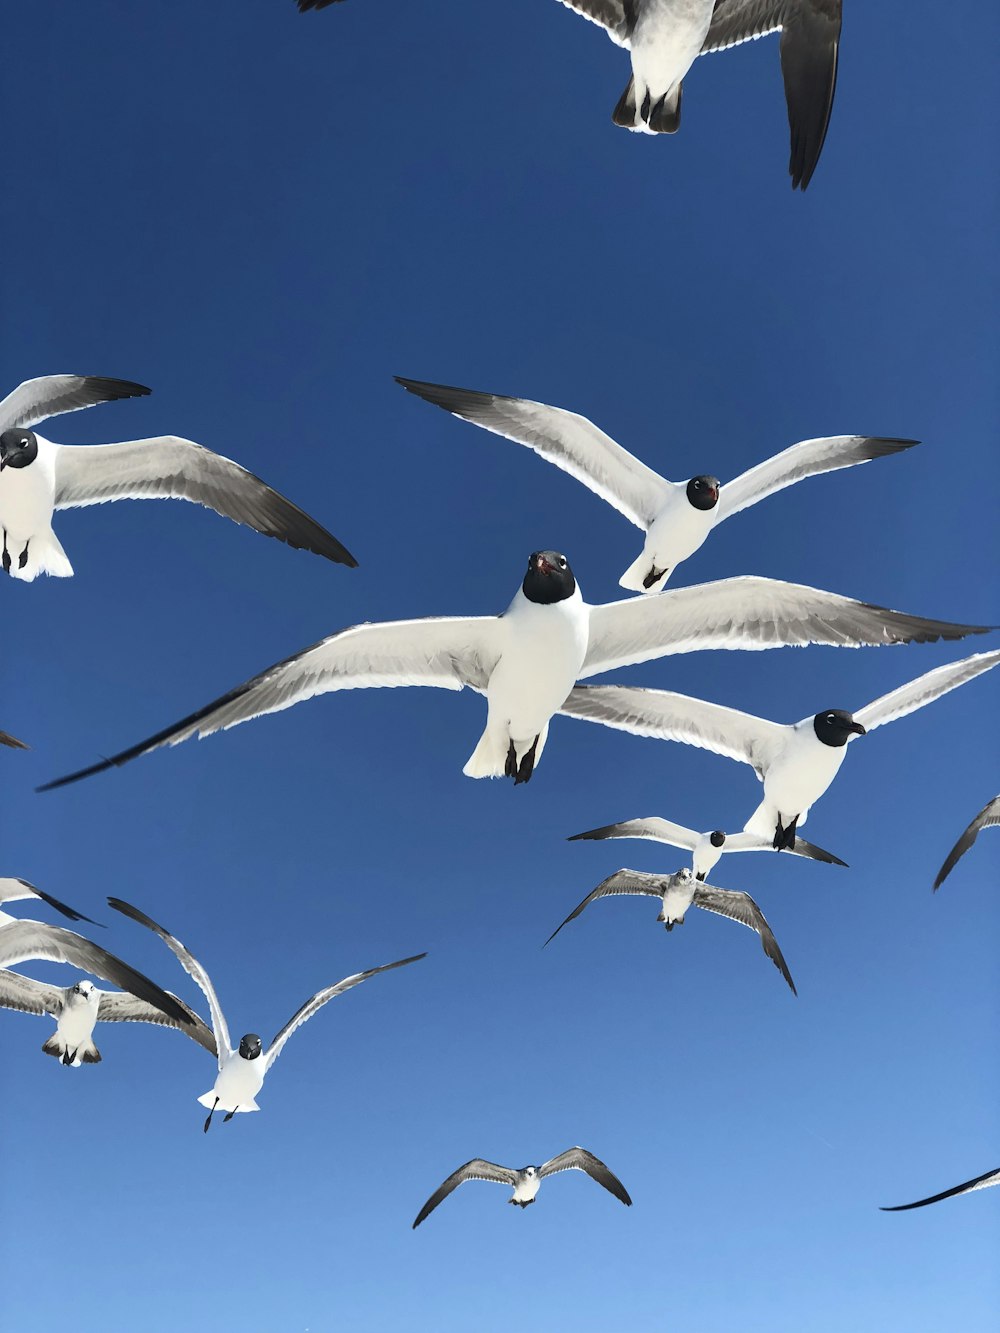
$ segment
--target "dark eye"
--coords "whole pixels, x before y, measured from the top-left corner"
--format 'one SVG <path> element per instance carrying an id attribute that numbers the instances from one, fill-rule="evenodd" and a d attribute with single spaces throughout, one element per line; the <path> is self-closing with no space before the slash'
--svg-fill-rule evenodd
<path id="1" fill-rule="evenodd" d="M 832 723 L 836 720 L 835 715 L 831 713 L 827 717 L 827 721 Z"/>

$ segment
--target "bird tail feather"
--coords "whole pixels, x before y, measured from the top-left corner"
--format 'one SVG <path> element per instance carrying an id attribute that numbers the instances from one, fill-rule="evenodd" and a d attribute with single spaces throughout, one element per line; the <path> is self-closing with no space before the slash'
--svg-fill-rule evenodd
<path id="1" fill-rule="evenodd" d="M 82 1064 L 97 1063 L 101 1062 L 102 1057 L 96 1045 L 91 1041 L 79 1046 L 71 1053 L 66 1041 L 55 1032 L 44 1044 L 41 1049 L 46 1054 L 58 1059 L 65 1064 L 75 1066 Z"/>
<path id="2" fill-rule="evenodd" d="M 32 537 L 28 544 L 27 558 L 23 568 L 19 564 L 20 552 L 10 551 L 11 562 L 10 573 L 14 578 L 30 582 L 40 575 L 45 574 L 56 577 L 72 577 L 74 572 L 70 562 L 58 539 L 50 529 L 49 531 Z"/>
<path id="3" fill-rule="evenodd" d="M 507 755 L 507 744 L 502 736 L 495 733 L 487 725 L 476 747 L 463 769 L 464 774 L 472 778 L 504 777 Z"/>
<path id="4" fill-rule="evenodd" d="M 661 577 L 647 587 L 643 581 L 652 573 L 655 563 L 652 557 L 644 551 L 623 574 L 619 580 L 619 586 L 629 591 L 647 594 L 657 592 L 661 590 L 669 575 L 669 569 L 664 571 Z"/>

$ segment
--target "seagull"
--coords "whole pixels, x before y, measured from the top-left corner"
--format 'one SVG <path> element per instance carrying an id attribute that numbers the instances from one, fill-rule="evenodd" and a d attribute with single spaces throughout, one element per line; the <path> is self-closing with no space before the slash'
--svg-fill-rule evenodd
<path id="1" fill-rule="evenodd" d="M 673 133 L 679 129 L 683 80 L 698 56 L 721 51 L 780 30 L 780 54 L 791 140 L 789 169 L 793 188 L 806 189 L 816 168 L 825 140 L 834 98 L 842 17 L 842 0 L 561 0 L 565 5 L 605 29 L 612 41 L 631 51 L 632 76 L 614 111 L 612 120 L 621 127 L 642 132 Z"/>
<path id="2" fill-rule="evenodd" d="M 224 1121 L 230 1121 L 237 1112 L 246 1113 L 260 1110 L 255 1099 L 263 1084 L 266 1075 L 291 1035 L 329 1001 L 376 974 L 403 966 L 426 957 L 423 953 L 358 973 L 320 991 L 307 1000 L 277 1034 L 265 1053 L 259 1035 L 250 1032 L 242 1036 L 237 1047 L 233 1049 L 226 1020 L 210 977 L 202 966 L 175 937 L 138 909 L 120 899 L 109 897 L 108 902 L 113 908 L 155 932 L 168 946 L 204 994 L 209 1005 L 213 1033 L 217 1047 L 218 1075 L 212 1089 L 197 1099 L 210 1111 L 203 1125 L 207 1133 L 216 1109 L 225 1111 Z"/>
<path id="3" fill-rule="evenodd" d="M 663 922 L 668 933 L 677 925 L 683 925 L 687 911 L 693 905 L 737 921 L 758 933 L 764 951 L 784 977 L 793 993 L 797 995 L 795 986 L 775 938 L 761 910 L 749 894 L 720 888 L 698 881 L 689 867 L 683 867 L 673 874 L 659 875 L 624 868 L 617 871 L 599 884 L 567 917 L 546 941 L 544 947 L 571 921 L 578 917 L 590 903 L 602 897 L 625 895 L 649 896 L 661 899 L 662 905 L 657 921 Z"/>
<path id="4" fill-rule="evenodd" d="M 641 661 L 699 649 L 763 649 L 814 642 L 850 646 L 955 638 L 989 629 L 927 620 L 799 585 L 755 577 L 740 577 L 674 590 L 651 602 L 636 598 L 603 605 L 586 605 L 565 555 L 552 551 L 532 552 L 519 590 L 503 615 L 477 618 L 441 618 L 361 624 L 341 631 L 275 665 L 154 736 L 82 770 L 43 785 L 45 791 L 125 763 L 156 748 L 218 731 L 320 694 L 344 689 L 423 685 L 458 690 L 467 686 L 487 696 L 487 728 L 462 771 L 472 778 L 509 776 L 518 784 L 529 780 L 545 746 L 550 719 L 564 704 L 577 679 Z"/>
<path id="5" fill-rule="evenodd" d="M 30 582 L 43 573 L 59 577 L 72 576 L 73 569 L 51 526 L 54 511 L 120 499 L 174 498 L 192 500 L 263 534 L 352 567 L 358 563 L 338 541 L 307 514 L 236 463 L 181 437 L 167 436 L 96 446 L 62 446 L 44 438 L 31 428 L 52 416 L 118 399 L 149 395 L 150 389 L 132 382 L 91 376 L 55 375 L 24 381 L 0 403 L 0 525 L 3 529 L 2 567 L 15 578 Z"/>
<path id="6" fill-rule="evenodd" d="M 466 1180 L 483 1180 L 496 1182 L 512 1187 L 513 1193 L 508 1202 L 523 1209 L 534 1202 L 542 1180 L 550 1175 L 573 1169 L 582 1170 L 627 1206 L 631 1206 L 632 1201 L 623 1185 L 602 1161 L 585 1149 L 577 1146 L 566 1150 L 538 1167 L 531 1165 L 518 1169 L 504 1167 L 482 1159 L 472 1159 L 449 1176 L 422 1207 L 412 1225 L 414 1229 L 452 1192 Z"/>
<path id="7" fill-rule="evenodd" d="M 940 887 L 963 855 L 972 847 L 981 829 L 1000 825 L 1000 796 L 996 796 L 982 809 L 967 827 L 947 857 L 938 874 L 933 886 L 934 892 Z"/>
<path id="8" fill-rule="evenodd" d="M 734 852 L 773 851 L 773 841 L 769 838 L 746 832 L 731 834 L 719 829 L 701 833 L 660 817 L 646 817 L 608 825 L 572 836 L 568 840 L 600 840 L 624 838 L 648 839 L 692 851 L 692 871 L 697 882 L 703 882 L 724 854 Z M 846 867 L 847 862 L 797 836 L 790 852 L 803 857 Z"/>
<path id="9" fill-rule="evenodd" d="M 397 382 L 411 393 L 493 433 L 527 446 L 592 490 L 646 534 L 642 553 L 618 580 L 621 588 L 649 594 L 661 591 L 674 569 L 697 551 L 720 522 L 804 478 L 857 465 L 912 448 L 917 440 L 851 435 L 818 438 L 799 442 L 723 485 L 716 476 L 701 474 L 680 482 L 668 481 L 632 455 L 582 415 L 538 402 L 396 377 Z"/>
<path id="10" fill-rule="evenodd" d="M 978 1177 L 937 1194 L 909 1204 L 890 1207 L 882 1207 L 880 1211 L 903 1211 L 921 1207 L 952 1197 L 1000 1184 L 1000 1170 L 994 1170 Z"/>
<path id="11" fill-rule="evenodd" d="M 781 850 L 794 848 L 797 826 L 805 823 L 810 807 L 830 786 L 846 756 L 846 746 L 854 738 L 924 707 L 954 689 L 1000 664 L 1000 651 L 974 655 L 935 669 L 883 696 L 853 714 L 840 709 L 824 710 L 788 726 L 772 722 L 726 707 L 671 692 L 619 686 L 576 687 L 561 711 L 636 734 L 684 742 L 751 765 L 764 785 L 764 799 L 745 826 L 746 832 L 773 839 L 772 847 Z"/>
<path id="12" fill-rule="evenodd" d="M 175 996 L 171 997 L 188 1013 L 188 1023 L 183 1025 L 169 1017 L 159 1008 L 126 992 L 101 991 L 86 979 L 65 988 L 44 984 L 11 971 L 0 969 L 0 1007 L 54 1017 L 57 1021 L 56 1032 L 42 1045 L 43 1052 L 60 1060 L 63 1065 L 73 1067 L 101 1062 L 102 1056 L 92 1038 L 96 1022 L 142 1022 L 173 1027 L 185 1033 L 214 1056 L 217 1052 L 214 1036 L 201 1019 Z"/>
<path id="13" fill-rule="evenodd" d="M 66 929 L 31 920 L 14 918 L 0 909 L 0 968 L 35 959 L 67 963 L 109 982 L 159 1010 L 174 1024 L 186 1030 L 193 1022 L 194 1016 L 187 1007 L 123 961 L 84 937 Z M 22 879 L 0 877 L 0 904 L 33 898 L 42 900 L 71 920 L 97 923 Z"/>
<path id="14" fill-rule="evenodd" d="M 0 730 L 0 744 L 11 748 L 25 750 L 31 748 L 5 731 Z"/>

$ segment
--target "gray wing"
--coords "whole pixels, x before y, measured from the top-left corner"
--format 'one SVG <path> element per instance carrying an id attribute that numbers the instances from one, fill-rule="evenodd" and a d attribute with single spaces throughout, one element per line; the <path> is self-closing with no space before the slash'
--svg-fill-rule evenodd
<path id="1" fill-rule="evenodd" d="M 696 832 L 662 818 L 648 817 L 611 824 L 572 836 L 567 840 L 600 840 L 624 838 L 646 839 L 664 843 L 690 851 L 694 850 L 700 835 Z"/>
<path id="2" fill-rule="evenodd" d="M 21 741 L 4 731 L 0 731 L 0 744 L 8 747 L 22 750 L 26 750 L 30 748 L 27 744 Z"/>
<path id="3" fill-rule="evenodd" d="M 516 1173 L 510 1169 L 482 1159 L 472 1159 L 452 1173 L 430 1197 L 421 1209 L 412 1225 L 413 1230 L 452 1192 L 461 1184 L 468 1180 L 483 1180 L 499 1183 L 513 1187 L 516 1182 Z"/>
<path id="4" fill-rule="evenodd" d="M 177 939 L 140 910 L 120 899 L 109 897 L 108 902 L 111 907 L 146 927 L 158 935 L 176 956 L 184 969 L 202 991 L 209 1005 L 219 1070 L 232 1049 L 228 1026 L 214 987 L 207 972 Z M 191 1022 L 187 1015 L 193 1013 L 185 1005 L 183 1012 L 185 1023 Z M 123 986 L 123 989 L 135 992 L 132 987 Z"/>
<path id="5" fill-rule="evenodd" d="M 977 815 L 967 827 L 948 855 L 935 880 L 933 888 L 936 891 L 946 879 L 959 860 L 973 845 L 981 829 L 1000 825 L 1000 795 L 992 799 Z"/>
<path id="6" fill-rule="evenodd" d="M 410 380 L 396 377 L 398 382 L 411 393 L 485 429 L 526 446 L 579 481 L 644 531 L 649 527 L 673 491 L 670 484 L 581 415 L 538 402 Z"/>
<path id="7" fill-rule="evenodd" d="M 661 899 L 669 882 L 670 876 L 655 875 L 628 869 L 620 869 L 602 882 L 575 908 L 545 942 L 543 949 L 558 934 L 565 925 L 579 916 L 590 903 L 604 896 L 649 896 Z"/>
<path id="8" fill-rule="evenodd" d="M 499 617 L 444 618 L 364 624 L 347 628 L 275 665 L 173 725 L 130 748 L 75 773 L 46 784 L 40 790 L 52 789 L 125 763 L 161 746 L 177 744 L 194 736 L 203 737 L 261 715 L 276 712 L 320 694 L 346 689 L 415 686 L 439 687 L 457 691 L 467 686 L 484 691 L 499 654 Z"/>
<path id="9" fill-rule="evenodd" d="M 427 957 L 426 952 L 373 968 L 351 976 L 315 994 L 304 1004 L 283 1027 L 274 1038 L 265 1056 L 265 1070 L 269 1070 L 280 1054 L 284 1045 L 295 1030 L 301 1026 L 329 1001 L 377 974 L 407 965 Z"/>
<path id="10" fill-rule="evenodd" d="M 883 696 L 852 715 L 869 731 L 905 716 L 927 705 L 947 693 L 1000 664 L 1000 650 L 974 655 L 943 666 L 926 673 Z"/>
<path id="11" fill-rule="evenodd" d="M 17 878 L 0 878 L 0 903 L 18 901 L 36 898 L 45 902 L 72 921 L 85 921 L 96 926 L 100 924 L 65 904 L 53 896 L 35 887 L 25 880 Z"/>
<path id="12" fill-rule="evenodd" d="M 70 375 L 55 375 L 36 378 L 23 382 L 0 402 L 0 432 L 17 428 L 31 428 L 52 416 L 85 408 L 104 402 L 150 394 L 150 389 L 137 383 L 105 377 Z"/>
<path id="13" fill-rule="evenodd" d="M 0 966 L 7 966 L 33 959 L 66 963 L 130 992 L 160 1009 L 176 1022 L 186 1027 L 191 1021 L 189 1011 L 160 987 L 117 957 L 81 936 L 65 929 L 30 920 L 21 920 L 0 926 Z"/>
<path id="14" fill-rule="evenodd" d="M 880 1208 L 881 1211 L 903 1211 L 925 1206 L 952 1197 L 1000 1184 L 1000 1170 L 995 1170 L 937 1194 L 906 1205 Z"/>
<path id="15" fill-rule="evenodd" d="M 57 446 L 55 509 L 85 506 L 121 499 L 182 499 L 198 503 L 227 518 L 298 549 L 305 549 L 352 568 L 358 563 L 343 545 L 306 513 L 240 465 L 189 440 L 174 435 L 98 446 Z"/>
<path id="16" fill-rule="evenodd" d="M 627 1206 L 631 1206 L 631 1198 L 620 1181 L 601 1160 L 582 1147 L 576 1146 L 567 1150 L 540 1166 L 537 1172 L 540 1178 L 571 1169 L 582 1170 Z"/>
<path id="17" fill-rule="evenodd" d="M 663 592 L 653 598 L 638 597 L 590 607 L 589 646 L 580 677 L 585 678 L 607 670 L 668 655 L 705 649 L 758 650 L 813 643 L 847 647 L 956 639 L 988 631 L 991 627 L 963 625 L 926 619 L 803 585 L 753 576 L 743 576 Z"/>
<path id="18" fill-rule="evenodd" d="M 170 993 L 189 1017 L 189 1022 L 183 1026 L 165 1015 L 161 1010 L 126 992 L 102 992 L 97 1017 L 100 1022 L 141 1022 L 177 1028 L 205 1049 L 214 1057 L 218 1058 L 218 1048 L 213 1032 L 193 1010 L 177 997 Z"/>
<path id="19" fill-rule="evenodd" d="M 909 449 L 920 442 L 915 440 L 850 435 L 814 439 L 800 442 L 742 474 L 720 488 L 717 523 L 751 506 L 775 492 L 808 477 L 846 468 Z"/>
<path id="20" fill-rule="evenodd" d="M 559 0 L 567 7 L 604 29 L 613 42 L 626 48 L 635 23 L 637 9 L 642 0 Z"/>
<path id="21" fill-rule="evenodd" d="M 65 992 L 63 988 L 45 984 L 5 969 L 0 969 L 0 1007 L 36 1014 L 57 1017 L 63 1009 Z"/>
<path id="22" fill-rule="evenodd" d="M 744 831 L 727 836 L 723 852 L 774 851 L 773 839 Z M 791 850 L 792 854 L 830 864 L 846 867 L 847 863 L 834 855 L 800 837 L 796 837 L 794 845 Z"/>
<path id="23" fill-rule="evenodd" d="M 695 892 L 694 905 L 741 923 L 758 933 L 765 953 L 779 970 L 794 994 L 798 993 L 776 940 L 763 914 L 754 900 L 747 893 L 725 890 L 706 884 L 699 884 Z"/>

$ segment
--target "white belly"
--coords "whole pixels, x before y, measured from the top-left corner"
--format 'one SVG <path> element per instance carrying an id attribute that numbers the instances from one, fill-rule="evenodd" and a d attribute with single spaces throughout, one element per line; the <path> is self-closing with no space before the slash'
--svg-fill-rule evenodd
<path id="1" fill-rule="evenodd" d="M 531 1178 L 519 1180 L 514 1189 L 513 1200 L 520 1203 L 534 1200 L 540 1185 L 540 1179 L 537 1175 Z"/>
<path id="2" fill-rule="evenodd" d="M 90 1042 L 97 1020 L 97 1006 L 91 1006 L 85 999 L 77 999 L 76 1004 L 67 1004 L 59 1017 L 57 1027 L 57 1035 L 63 1039 L 68 1049 L 72 1051 Z"/>
<path id="3" fill-rule="evenodd" d="M 832 747 L 822 744 L 813 734 L 813 723 L 811 719 L 796 727 L 783 754 L 769 769 L 764 787 L 765 801 L 781 815 L 783 823 L 804 812 L 825 793 L 838 771 L 847 753 L 847 746 Z"/>
<path id="4" fill-rule="evenodd" d="M 709 834 L 702 834 L 693 852 L 693 870 L 695 875 L 706 879 L 721 858 L 723 849 L 712 845 Z"/>
<path id="5" fill-rule="evenodd" d="M 654 102 L 674 88 L 684 77 L 699 54 L 711 23 L 715 0 L 645 0 L 631 39 L 632 66 L 636 84 L 636 102 L 641 106 L 646 89 Z"/>
<path id="6" fill-rule="evenodd" d="M 672 569 L 695 553 L 703 544 L 715 524 L 718 514 L 718 506 L 709 511 L 697 510 L 687 499 L 686 484 L 674 490 L 669 502 L 660 512 L 648 531 L 644 551 L 650 558 L 650 563 L 661 569 Z"/>
<path id="7" fill-rule="evenodd" d="M 265 1071 L 263 1054 L 253 1060 L 245 1060 L 237 1051 L 230 1055 L 219 1074 L 212 1092 L 199 1100 L 210 1107 L 217 1097 L 219 1110 L 230 1111 L 238 1109 L 251 1110 L 257 1109 L 255 1099 L 263 1084 Z"/>
<path id="8" fill-rule="evenodd" d="M 531 744 L 536 736 L 543 732 L 576 683 L 586 655 L 589 615 L 577 589 L 572 598 L 546 607 L 531 603 L 519 595 L 502 621 L 504 638 L 501 656 L 491 676 L 487 690 L 490 728 L 503 728 L 516 744 Z"/>
<path id="9" fill-rule="evenodd" d="M 0 473 L 0 525 L 8 536 L 8 549 L 22 546 L 37 533 L 47 532 L 51 526 L 54 498 L 54 474 L 42 449 L 43 442 L 39 440 L 39 453 L 34 462 L 23 469 L 7 467 Z"/>
<path id="10" fill-rule="evenodd" d="M 693 900 L 697 885 L 693 879 L 685 884 L 671 886 L 666 892 L 663 897 L 662 915 L 665 922 L 669 924 L 683 919 Z"/>

